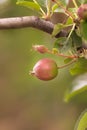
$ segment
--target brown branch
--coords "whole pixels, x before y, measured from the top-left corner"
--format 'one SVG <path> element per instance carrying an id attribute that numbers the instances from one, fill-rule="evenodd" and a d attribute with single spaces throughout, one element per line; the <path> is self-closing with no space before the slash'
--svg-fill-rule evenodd
<path id="1" fill-rule="evenodd" d="M 54 26 L 54 24 L 49 21 L 44 20 L 36 16 L 23 16 L 25 17 L 21 17 L 7 18 L 1 18 L 0 21 L 0 29 L 14 29 L 27 27 L 31 27 L 41 30 L 50 34 L 52 33 Z M 66 31 L 62 31 L 56 35 L 56 37 L 60 37 L 67 36 L 67 35 Z"/>

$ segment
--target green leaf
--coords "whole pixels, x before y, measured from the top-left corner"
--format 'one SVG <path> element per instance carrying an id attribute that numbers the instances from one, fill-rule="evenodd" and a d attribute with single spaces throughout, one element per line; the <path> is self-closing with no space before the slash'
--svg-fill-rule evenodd
<path id="1" fill-rule="evenodd" d="M 28 8 L 33 9 L 39 11 L 40 9 L 40 8 L 39 4 L 33 2 L 23 1 L 17 1 L 16 4 L 19 5 L 24 6 Z"/>
<path id="2" fill-rule="evenodd" d="M 65 40 L 64 45 L 61 50 L 62 53 L 65 52 L 71 51 L 72 49 L 72 38 L 71 37 L 67 40 L 66 38 L 66 42 Z"/>
<path id="3" fill-rule="evenodd" d="M 75 130 L 87 130 L 87 109 L 83 112 L 82 112 L 78 120 L 77 121 L 75 128 Z"/>
<path id="4" fill-rule="evenodd" d="M 87 0 L 84 0 L 84 4 L 87 4 Z"/>
<path id="5" fill-rule="evenodd" d="M 46 3 L 47 5 L 47 0 L 36 0 L 39 5 L 42 6 L 46 7 L 47 6 Z"/>
<path id="6" fill-rule="evenodd" d="M 72 59 L 71 58 L 67 58 L 65 59 L 64 60 L 65 65 L 66 64 L 72 61 Z"/>
<path id="7" fill-rule="evenodd" d="M 67 38 L 65 37 L 61 37 L 57 39 L 54 44 L 54 48 L 59 48 L 63 47 L 65 42 Z"/>
<path id="8" fill-rule="evenodd" d="M 77 34 L 74 30 L 71 36 L 72 37 L 72 41 L 74 49 L 78 49 L 77 48 L 82 46 L 82 38 L 79 36 Z"/>
<path id="9" fill-rule="evenodd" d="M 56 4 L 55 3 L 52 7 L 52 13 L 55 12 L 56 9 L 58 9 L 58 5 Z"/>
<path id="10" fill-rule="evenodd" d="M 68 5 L 69 1 L 70 0 L 58 0 L 59 2 L 63 4 L 63 6 L 66 5 L 64 6 Z"/>
<path id="11" fill-rule="evenodd" d="M 87 21 L 82 21 L 80 25 L 80 29 L 82 38 L 87 41 Z"/>
<path id="12" fill-rule="evenodd" d="M 87 0 L 78 0 L 79 3 L 82 4 L 86 3 L 87 1 Z"/>
<path id="13" fill-rule="evenodd" d="M 63 24 L 59 23 L 55 25 L 53 30 L 52 35 L 53 37 L 57 35 L 63 28 L 64 27 Z"/>
<path id="14" fill-rule="evenodd" d="M 46 0 L 46 4 L 47 12 L 48 16 L 52 11 L 52 6 L 53 4 L 51 0 Z"/>
<path id="15" fill-rule="evenodd" d="M 69 25 L 73 24 L 73 19 L 72 21 L 71 17 L 68 17 L 68 18 L 65 25 Z"/>
<path id="16" fill-rule="evenodd" d="M 77 8 L 68 8 L 69 11 L 73 13 L 76 13 L 77 12 Z"/>
<path id="17" fill-rule="evenodd" d="M 73 67 L 72 69 L 71 67 L 70 73 L 73 75 L 77 75 L 82 74 L 87 72 L 87 60 L 84 58 L 79 58 L 78 60 Z"/>
<path id="18" fill-rule="evenodd" d="M 64 101 L 66 102 L 70 102 L 70 101 L 74 102 L 78 103 L 76 102 L 81 103 L 82 102 L 87 103 L 87 73 L 85 74 L 84 74 L 80 76 L 79 76 L 76 78 L 75 79 L 70 85 L 65 94 Z"/>
<path id="19" fill-rule="evenodd" d="M 72 39 L 70 38 L 67 42 L 67 37 L 62 37 L 58 38 L 54 44 L 54 48 L 56 48 L 62 53 L 63 53 L 67 51 L 71 48 L 72 44 Z"/>
<path id="20" fill-rule="evenodd" d="M 64 9 L 61 8 L 61 7 L 57 7 L 59 8 L 56 8 L 54 12 L 63 13 L 65 13 Z"/>

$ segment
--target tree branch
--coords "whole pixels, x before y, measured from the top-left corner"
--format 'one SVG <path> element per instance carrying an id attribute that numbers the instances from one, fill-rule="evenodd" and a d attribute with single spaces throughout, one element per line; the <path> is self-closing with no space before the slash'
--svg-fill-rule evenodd
<path id="1" fill-rule="evenodd" d="M 0 21 L 0 29 L 14 29 L 27 27 L 31 27 L 41 30 L 50 34 L 52 33 L 54 26 L 54 24 L 49 21 L 44 20 L 39 18 L 40 17 L 34 16 L 23 16 L 25 17 L 21 17 L 7 18 L 1 18 Z M 56 37 L 60 37 L 67 36 L 67 35 L 66 31 L 62 31 L 56 35 Z"/>

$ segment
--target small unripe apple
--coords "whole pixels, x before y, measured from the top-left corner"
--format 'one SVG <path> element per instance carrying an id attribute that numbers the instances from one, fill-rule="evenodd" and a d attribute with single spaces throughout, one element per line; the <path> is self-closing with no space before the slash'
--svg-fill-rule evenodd
<path id="1" fill-rule="evenodd" d="M 58 73 L 58 68 L 56 62 L 53 60 L 48 58 L 44 58 L 44 59 L 39 60 L 35 65 L 32 72 L 30 73 L 32 74 L 38 78 L 38 79 L 46 81 L 54 79 L 57 75 Z"/>
<path id="2" fill-rule="evenodd" d="M 78 8 L 77 13 L 77 14 L 80 19 L 87 20 L 87 4 L 83 4 Z"/>

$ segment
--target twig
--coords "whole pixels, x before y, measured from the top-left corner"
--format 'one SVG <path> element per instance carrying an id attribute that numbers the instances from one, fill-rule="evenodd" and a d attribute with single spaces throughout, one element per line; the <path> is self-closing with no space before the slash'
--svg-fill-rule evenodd
<path id="1" fill-rule="evenodd" d="M 67 55 L 59 53 L 52 53 L 52 51 L 48 50 L 47 53 L 56 55 L 57 56 L 63 57 L 66 58 L 75 59 L 79 57 L 76 55 Z"/>
<path id="2" fill-rule="evenodd" d="M 47 21 L 36 16 L 23 16 L 25 17 L 20 17 L 6 18 L 1 18 L 0 21 L 0 30 L 3 29 L 16 29 L 20 28 L 31 27 L 41 30 L 50 34 L 52 34 L 52 32 L 54 28 L 54 24 L 52 22 L 48 21 Z M 54 37 L 58 37 L 56 38 L 61 37 L 66 37 L 68 35 L 66 31 L 61 31 Z"/>

